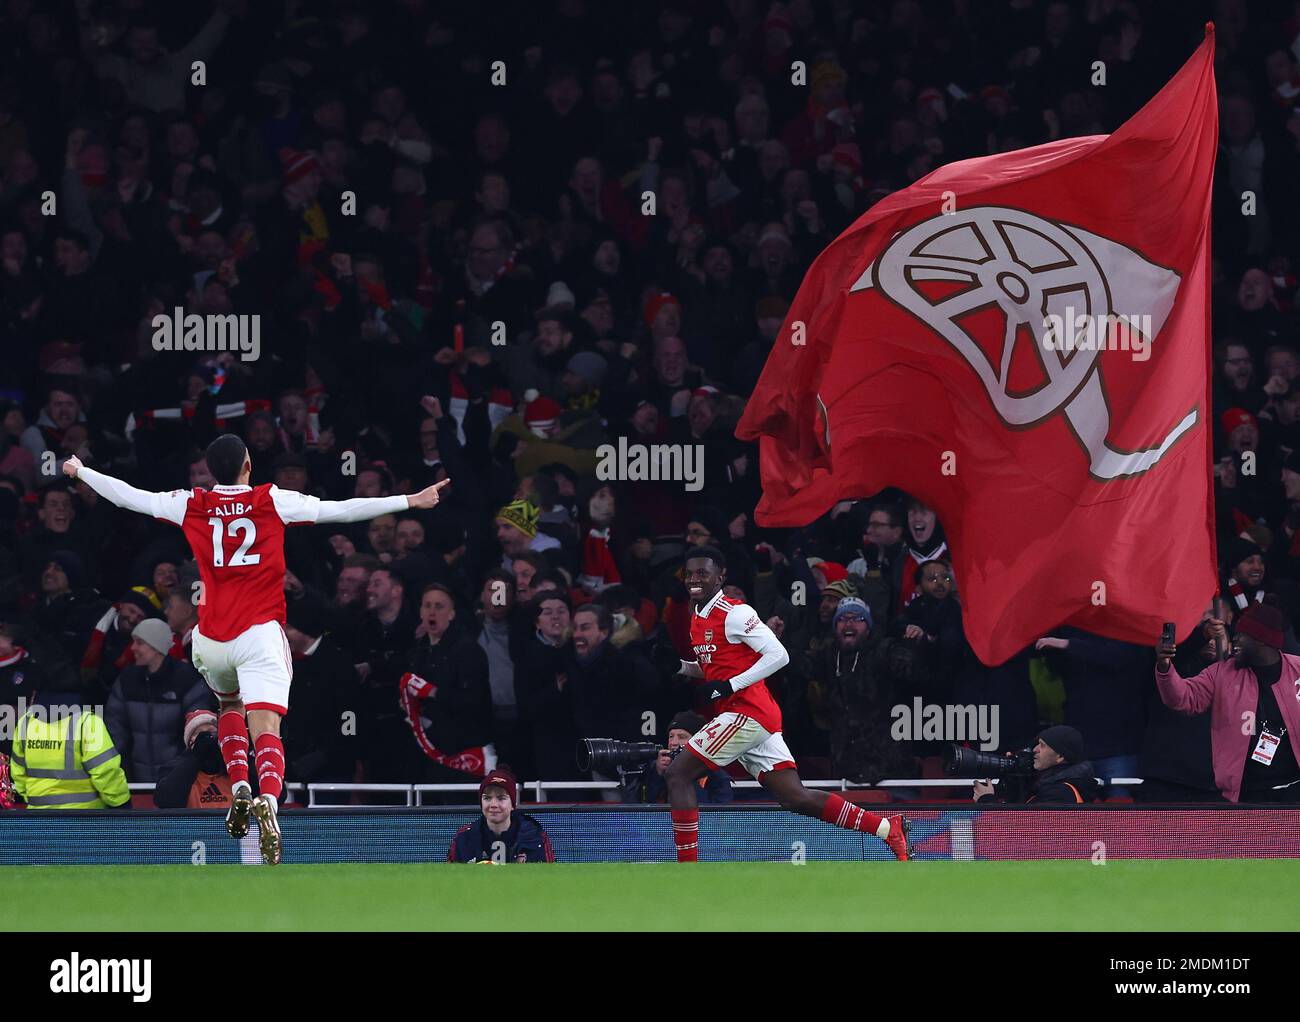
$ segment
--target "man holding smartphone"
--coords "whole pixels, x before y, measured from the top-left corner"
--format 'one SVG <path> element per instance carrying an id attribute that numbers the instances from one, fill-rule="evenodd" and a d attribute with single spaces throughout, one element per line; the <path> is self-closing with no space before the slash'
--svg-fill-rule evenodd
<path id="1" fill-rule="evenodd" d="M 1286 620 L 1279 608 L 1263 602 L 1249 607 L 1238 621 L 1232 659 L 1214 663 L 1190 679 L 1181 678 L 1171 660 L 1177 651 L 1171 628 L 1167 625 L 1156 648 L 1155 680 L 1163 703 L 1173 710 L 1191 715 L 1210 709 L 1212 759 L 1216 785 L 1227 801 L 1300 804 L 1300 657 L 1282 652 Z"/>

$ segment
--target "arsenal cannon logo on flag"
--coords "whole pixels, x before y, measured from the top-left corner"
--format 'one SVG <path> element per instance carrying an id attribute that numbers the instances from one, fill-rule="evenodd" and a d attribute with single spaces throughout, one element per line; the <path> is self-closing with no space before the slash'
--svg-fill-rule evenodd
<path id="1" fill-rule="evenodd" d="M 1196 623 L 1215 588 L 1213 513 L 1210 497 L 1209 354 L 1210 197 L 1217 138 L 1212 26 L 1203 43 L 1171 81 L 1131 119 L 1110 135 L 1075 138 L 948 165 L 875 205 L 824 251 L 809 270 L 736 433 L 760 441 L 764 495 L 755 515 L 762 526 L 804 525 L 836 503 L 897 485 L 935 508 L 950 538 L 969 642 L 984 663 L 999 663 L 1065 622 L 1121 640 L 1150 644 L 1168 619 L 1184 634 Z"/>

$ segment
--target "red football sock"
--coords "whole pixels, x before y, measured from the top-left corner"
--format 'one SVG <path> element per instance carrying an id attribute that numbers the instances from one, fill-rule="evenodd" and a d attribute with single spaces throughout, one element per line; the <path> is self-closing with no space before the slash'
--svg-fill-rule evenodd
<path id="1" fill-rule="evenodd" d="M 228 776 L 232 785 L 249 782 L 249 766 L 248 759 L 249 741 L 243 714 L 237 710 L 226 710 L 220 714 L 218 724 L 218 740 Z"/>
<path id="2" fill-rule="evenodd" d="M 698 808 L 688 810 L 672 810 L 671 817 L 678 862 L 696 862 L 698 850 Z"/>
<path id="3" fill-rule="evenodd" d="M 260 793 L 273 796 L 279 801 L 283 790 L 284 752 L 280 737 L 270 733 L 264 733 L 258 737 L 255 744 L 257 769 Z"/>
<path id="4" fill-rule="evenodd" d="M 822 811 L 821 820 L 845 829 L 868 832 L 881 836 L 881 825 L 884 821 L 884 817 L 869 812 L 834 793 L 830 793 Z"/>

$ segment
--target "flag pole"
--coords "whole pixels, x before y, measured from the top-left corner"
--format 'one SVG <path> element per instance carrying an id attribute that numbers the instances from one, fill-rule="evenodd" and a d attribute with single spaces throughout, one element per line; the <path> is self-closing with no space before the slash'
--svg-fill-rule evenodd
<path id="1" fill-rule="evenodd" d="M 1225 634 L 1215 636 L 1217 658 L 1220 662 L 1228 659 L 1229 649 L 1226 634 L 1226 622 L 1224 618 L 1225 606 L 1222 596 L 1216 593 L 1213 599 L 1213 610 L 1215 618 L 1225 622 Z"/>

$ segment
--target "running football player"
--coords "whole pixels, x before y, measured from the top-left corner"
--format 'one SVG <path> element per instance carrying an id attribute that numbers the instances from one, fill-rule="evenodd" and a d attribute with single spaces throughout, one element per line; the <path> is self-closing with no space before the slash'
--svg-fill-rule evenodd
<path id="1" fill-rule="evenodd" d="M 873 833 L 885 842 L 898 860 L 908 861 L 912 853 L 909 838 L 910 822 L 900 814 L 881 818 L 833 793 L 803 787 L 783 735 L 780 709 L 768 689 L 765 680 L 789 662 L 789 656 L 780 641 L 750 606 L 724 598 L 725 559 L 719 550 L 709 547 L 694 547 L 686 555 L 684 579 L 693 608 L 690 630 L 696 661 L 681 661 L 681 673 L 707 682 L 715 716 L 685 745 L 691 754 L 678 756 L 666 772 L 678 862 L 698 861 L 698 813 L 695 783 L 709 772 L 738 760 L 785 809 L 847 829 Z"/>

